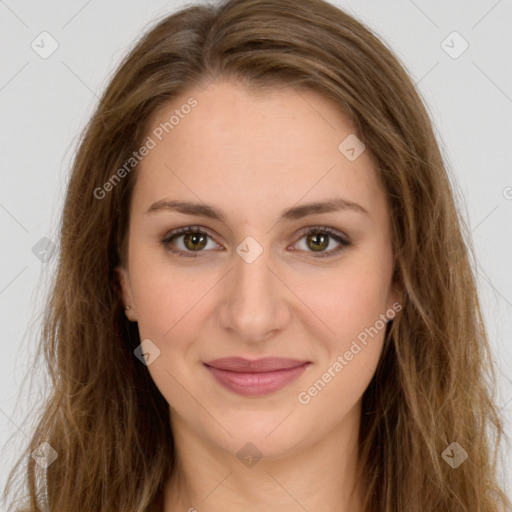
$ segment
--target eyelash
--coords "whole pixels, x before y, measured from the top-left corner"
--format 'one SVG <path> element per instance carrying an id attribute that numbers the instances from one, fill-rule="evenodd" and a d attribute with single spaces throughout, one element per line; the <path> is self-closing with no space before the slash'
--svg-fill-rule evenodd
<path id="1" fill-rule="evenodd" d="M 327 235 L 341 245 L 337 248 L 328 252 L 323 251 L 315 254 L 314 251 L 305 251 L 313 253 L 315 258 L 330 257 L 335 255 L 344 249 L 352 245 L 352 242 L 338 234 L 338 232 L 330 228 L 323 226 L 315 226 L 307 229 L 296 242 L 311 234 L 322 234 Z M 204 250 L 195 252 L 178 250 L 171 247 L 171 241 L 175 238 L 187 234 L 204 234 L 213 240 L 213 238 L 199 226 L 187 226 L 172 231 L 165 236 L 161 241 L 166 250 L 181 257 L 198 257 Z"/>

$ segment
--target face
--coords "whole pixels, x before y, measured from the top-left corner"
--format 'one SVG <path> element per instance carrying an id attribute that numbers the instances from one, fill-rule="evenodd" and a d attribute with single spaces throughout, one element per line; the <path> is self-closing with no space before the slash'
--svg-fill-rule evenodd
<path id="1" fill-rule="evenodd" d="M 156 143 L 140 163 L 131 203 L 127 266 L 117 267 L 129 320 L 137 322 L 145 353 L 151 376 L 170 406 L 173 432 L 188 431 L 204 442 L 235 453 L 249 441 L 266 457 L 275 458 L 298 451 L 345 427 L 359 415 L 361 398 L 375 371 L 384 341 L 386 312 L 390 319 L 400 309 L 398 292 L 392 284 L 393 262 L 390 221 L 384 194 L 369 155 L 354 138 L 355 130 L 334 102 L 314 92 L 283 88 L 256 95 L 234 83 L 217 81 L 204 90 L 193 90 L 159 111 L 151 121 L 149 135 Z M 182 114 L 167 135 L 160 127 L 178 110 Z M 330 202 L 327 206 L 306 207 L 314 203 Z"/>

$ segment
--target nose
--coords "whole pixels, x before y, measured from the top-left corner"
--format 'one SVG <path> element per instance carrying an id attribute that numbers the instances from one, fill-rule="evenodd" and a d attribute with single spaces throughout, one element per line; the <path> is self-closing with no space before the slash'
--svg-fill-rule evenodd
<path id="1" fill-rule="evenodd" d="M 265 251 L 254 261 L 250 264 L 237 254 L 234 255 L 234 267 L 227 277 L 221 303 L 218 312 L 221 326 L 237 339 L 245 342 L 252 343 L 266 340 L 269 336 L 283 330 L 290 322 L 291 316 L 290 305 L 288 299 L 292 294 L 273 270 L 270 259 Z"/>

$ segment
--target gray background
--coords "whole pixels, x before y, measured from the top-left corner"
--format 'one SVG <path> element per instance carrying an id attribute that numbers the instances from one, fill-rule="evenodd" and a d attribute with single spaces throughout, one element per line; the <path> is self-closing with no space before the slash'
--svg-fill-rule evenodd
<path id="1" fill-rule="evenodd" d="M 43 292 L 57 261 L 41 238 L 57 243 L 57 226 L 71 162 L 80 131 L 84 127 L 117 64 L 138 37 L 158 19 L 187 2 L 99 0 L 47 1 L 0 0 L 0 68 L 1 156 L 0 227 L 2 235 L 0 274 L 0 312 L 4 329 L 0 342 L 0 447 L 1 451 L 0 488 L 4 485 L 8 470 L 28 439 L 32 421 L 25 419 L 31 407 L 40 407 L 45 387 L 44 374 L 28 372 L 28 364 L 34 356 L 33 343 L 45 298 Z M 333 1 L 373 29 L 395 52 L 415 79 L 432 116 L 447 165 L 461 194 L 463 214 L 469 223 L 476 254 L 478 283 L 495 359 L 498 365 L 500 390 L 496 399 L 505 418 L 508 436 L 512 435 L 512 271 L 512 247 L 510 223 L 512 219 L 512 158 L 510 153 L 512 129 L 512 73 L 511 66 L 512 34 L 512 0 L 451 1 L 401 0 L 385 1 Z M 38 44 L 40 52 L 51 49 L 49 36 L 39 36 L 45 30 L 59 45 L 55 52 L 44 59 L 30 46 Z M 511 445 L 503 452 L 508 461 L 502 477 L 512 487 Z M 462 53 L 465 41 L 452 34 L 455 30 L 470 46 Z M 28 387 L 31 379 L 37 387 Z"/>

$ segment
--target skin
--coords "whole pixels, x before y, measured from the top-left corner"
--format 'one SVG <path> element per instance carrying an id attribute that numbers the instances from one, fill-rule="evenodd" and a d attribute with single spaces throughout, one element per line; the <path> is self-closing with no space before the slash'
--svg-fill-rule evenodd
<path id="1" fill-rule="evenodd" d="M 334 102 L 314 92 L 282 88 L 256 94 L 237 83 L 218 80 L 204 90 L 194 89 L 162 108 L 151 121 L 151 128 L 165 121 L 193 95 L 199 104 L 141 161 L 131 203 L 127 266 L 117 267 L 128 318 L 138 324 L 141 340 L 150 339 L 161 353 L 147 368 L 170 407 L 170 421 L 175 441 L 179 478 L 172 478 L 167 485 L 164 511 L 316 511 L 359 512 L 365 484 L 354 479 L 362 396 L 375 371 L 385 339 L 382 328 L 307 405 L 298 402 L 298 394 L 308 390 L 351 345 L 358 335 L 400 301 L 399 291 L 392 285 L 393 259 L 390 218 L 385 199 L 368 150 L 351 162 L 337 148 L 355 129 Z M 268 356 L 289 357 L 312 362 L 305 372 L 284 388 L 261 397 L 245 397 L 221 387 L 203 365 L 204 361 L 236 355 L 252 359 Z M 208 236 L 198 257 L 176 256 L 161 241 L 172 229 L 199 225 Z M 336 197 L 356 202 L 368 212 L 364 215 L 354 210 L 312 214 L 300 219 L 276 221 L 285 208 Z M 226 222 L 167 210 L 146 213 L 150 205 L 162 199 L 178 199 L 213 205 L 225 213 Z M 326 225 L 351 240 L 352 244 L 327 257 L 319 257 L 304 229 Z M 254 238 L 264 251 L 250 264 L 235 251 L 248 235 Z M 251 468 L 244 464 L 237 455 L 250 441 L 262 456 Z M 175 237 L 172 247 L 194 254 L 193 244 L 183 235 Z M 328 237 L 322 252 L 334 251 L 341 244 Z"/>

